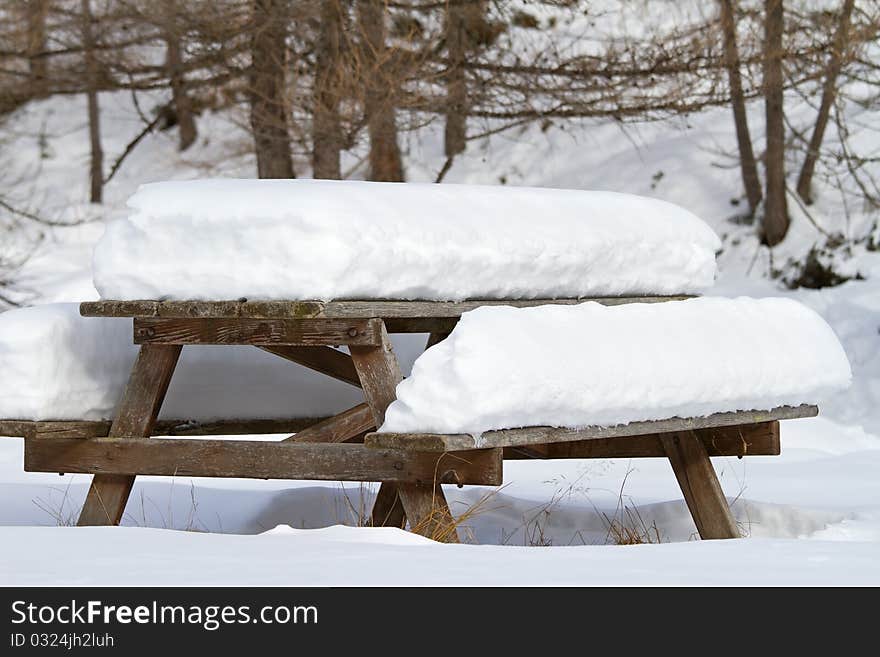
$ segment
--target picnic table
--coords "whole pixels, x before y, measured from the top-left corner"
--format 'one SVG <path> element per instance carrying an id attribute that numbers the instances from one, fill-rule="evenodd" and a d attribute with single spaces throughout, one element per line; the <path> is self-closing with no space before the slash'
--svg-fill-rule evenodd
<path id="1" fill-rule="evenodd" d="M 499 299 L 456 302 L 361 300 L 337 301 L 99 301 L 80 304 L 83 317 L 130 317 L 139 352 L 113 423 L 100 421 L 0 422 L 0 433 L 25 436 L 26 471 L 94 474 L 78 525 L 118 525 L 137 475 L 227 477 L 382 482 L 371 513 L 373 525 L 403 527 L 438 540 L 453 542 L 460 540 L 441 484 L 500 486 L 505 459 L 668 458 L 701 538 L 732 538 L 740 535 L 711 463 L 711 456 L 779 455 L 779 420 L 817 415 L 818 409 L 811 405 L 660 420 L 575 430 L 550 427 L 528 427 L 485 432 L 478 443 L 471 434 L 376 434 L 402 376 L 388 333 L 429 333 L 427 348 L 445 338 L 464 312 L 486 305 L 531 306 L 595 301 L 606 305 L 670 301 L 686 296 L 558 299 Z M 156 421 L 183 346 L 249 345 L 362 389 L 364 402 L 328 418 L 229 420 L 208 423 L 180 420 Z M 190 439 L 184 436 L 270 433 L 292 433 L 280 442 Z M 173 439 L 149 439 L 156 435 L 178 436 Z"/>

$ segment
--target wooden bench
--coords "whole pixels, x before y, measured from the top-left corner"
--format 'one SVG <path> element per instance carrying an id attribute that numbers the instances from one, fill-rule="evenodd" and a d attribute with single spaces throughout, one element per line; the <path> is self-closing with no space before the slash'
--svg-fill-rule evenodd
<path id="1" fill-rule="evenodd" d="M 402 377 L 388 333 L 429 333 L 428 347 L 447 336 L 463 312 L 484 305 L 531 306 L 549 304 L 575 304 L 590 300 L 608 305 L 681 299 L 685 297 L 615 297 L 593 299 L 468 301 L 464 302 L 378 301 L 100 301 L 81 304 L 81 314 L 88 317 L 127 317 L 133 320 L 133 341 L 141 347 L 113 422 L 54 421 L 48 422 L 0 421 L 0 434 L 25 436 L 25 471 L 94 474 L 79 525 L 116 525 L 121 520 L 136 475 L 202 476 L 382 482 L 372 513 L 373 525 L 409 526 L 414 531 L 448 541 L 459 540 L 440 484 L 501 485 L 504 459 L 668 457 L 702 538 L 727 538 L 739 535 L 708 457 L 780 454 L 778 420 L 817 415 L 816 406 L 785 407 L 766 412 L 723 413 L 701 418 L 677 419 L 577 430 L 540 427 L 487 432 L 477 442 L 472 436 L 375 433 Z M 156 422 L 181 350 L 185 345 L 250 345 L 362 389 L 365 401 L 332 417 L 201 423 L 182 420 Z M 159 439 L 149 437 L 270 433 L 293 433 L 283 441 Z M 347 345 L 350 355 L 332 348 Z"/>

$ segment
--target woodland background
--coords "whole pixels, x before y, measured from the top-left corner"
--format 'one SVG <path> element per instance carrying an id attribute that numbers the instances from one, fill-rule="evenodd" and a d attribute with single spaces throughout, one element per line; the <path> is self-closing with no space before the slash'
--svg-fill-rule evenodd
<path id="1" fill-rule="evenodd" d="M 880 205 L 878 143 L 864 138 L 864 118 L 880 108 L 880 4 L 875 0 L 602 0 L 398 0 L 4 0 L 0 6 L 0 221 L 8 239 L 0 251 L 0 279 L 9 290 L 4 301 L 17 304 L 16 274 L 47 227 L 94 219 L 95 212 L 70 219 L 44 205 L 31 184 L 42 168 L 12 165 L 21 146 L 21 113 L 37 103 L 70 96 L 85 98 L 81 120 L 88 128 L 88 159 L 70 161 L 92 204 L 102 204 L 107 187 L 152 134 L 174 134 L 179 152 L 186 153 L 200 139 L 199 116 L 224 113 L 249 135 L 255 175 L 264 178 L 310 177 L 405 181 L 417 157 L 403 146 L 429 129 L 442 130 L 443 158 L 431 177 L 440 183 L 473 143 L 533 126 L 589 132 L 592 126 L 615 124 L 627 135 L 627 126 L 687 121 L 714 108 L 725 108 L 735 147 L 717 155 L 739 170 L 740 186 L 726 190 L 733 199 L 732 220 L 753 225 L 764 246 L 773 247 L 786 238 L 794 206 L 809 218 L 817 187 L 870 219 Z M 857 244 L 874 249 L 877 220 L 868 220 L 856 234 L 828 228 L 821 243 L 799 258 L 799 270 L 788 282 L 819 287 L 845 280 L 828 256 Z M 126 135 L 125 143 L 108 148 L 105 130 L 105 98 L 129 95 L 139 124 Z M 540 161 L 524 161 L 519 167 L 541 167 Z"/>

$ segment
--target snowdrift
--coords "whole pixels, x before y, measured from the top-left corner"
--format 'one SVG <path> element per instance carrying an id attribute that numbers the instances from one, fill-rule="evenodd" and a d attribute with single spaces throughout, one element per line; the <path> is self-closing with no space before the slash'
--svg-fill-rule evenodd
<path id="1" fill-rule="evenodd" d="M 399 384 L 396 399 L 388 410 L 382 432 L 470 433 L 476 435 L 488 430 L 543 425 L 577 428 L 680 417 L 697 417 L 725 411 L 766 410 L 783 405 L 813 403 L 849 385 L 851 373 L 846 354 L 832 330 L 819 315 L 795 301 L 774 298 L 759 300 L 744 298 L 704 298 L 654 304 L 632 304 L 610 307 L 591 302 L 573 306 L 542 306 L 533 308 L 483 307 L 464 314 L 449 338 L 429 349 L 416 360 L 411 377 Z"/>
<path id="2" fill-rule="evenodd" d="M 103 299 L 147 299 L 204 300 L 217 299 L 402 299 L 457 300 L 468 298 L 542 298 L 693 293 L 713 284 L 719 237 L 695 215 L 669 202 L 618 193 L 498 186 L 377 183 L 347 181 L 216 179 L 145 184 L 128 202 L 132 215 L 109 225 L 94 254 L 94 283 Z"/>

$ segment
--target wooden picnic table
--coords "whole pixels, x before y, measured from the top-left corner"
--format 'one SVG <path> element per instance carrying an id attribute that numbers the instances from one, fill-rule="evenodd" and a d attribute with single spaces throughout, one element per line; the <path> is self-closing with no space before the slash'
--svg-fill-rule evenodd
<path id="1" fill-rule="evenodd" d="M 737 412 L 577 430 L 546 427 L 532 427 L 486 432 L 478 442 L 470 435 L 401 434 L 376 433 L 402 376 L 388 333 L 429 333 L 428 347 L 447 336 L 463 312 L 485 305 L 533 306 L 550 304 L 659 302 L 687 297 L 611 297 L 588 299 L 476 300 L 460 302 L 356 300 L 350 301 L 99 301 L 80 304 L 85 317 L 124 317 L 133 319 L 133 342 L 141 346 L 113 422 L 58 421 L 48 422 L 0 421 L 0 433 L 25 436 L 25 469 L 31 471 L 94 474 L 78 525 L 115 525 L 121 521 L 136 475 L 202 476 L 382 482 L 372 510 L 372 524 L 404 527 L 437 539 L 453 542 L 459 539 L 441 484 L 501 485 L 504 459 L 668 457 L 702 538 L 724 538 L 740 536 L 708 457 L 780 454 L 778 420 L 816 415 L 816 406 L 783 407 L 769 411 Z M 365 402 L 329 418 L 230 420 L 206 423 L 182 420 L 156 421 L 182 348 L 191 345 L 250 345 L 362 389 Z M 152 436 L 251 434 L 271 432 L 293 433 L 282 441 L 163 439 L 147 440 Z M 334 348 L 347 346 L 349 354 Z"/>

